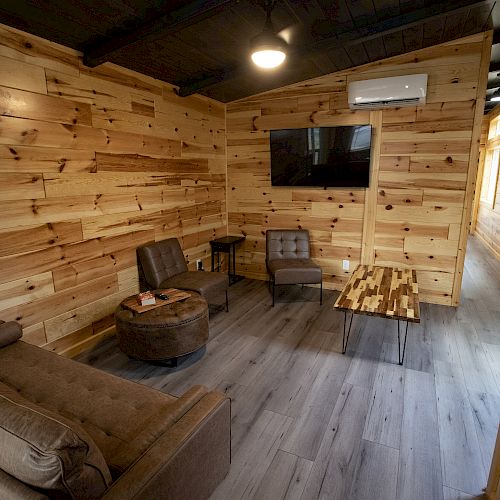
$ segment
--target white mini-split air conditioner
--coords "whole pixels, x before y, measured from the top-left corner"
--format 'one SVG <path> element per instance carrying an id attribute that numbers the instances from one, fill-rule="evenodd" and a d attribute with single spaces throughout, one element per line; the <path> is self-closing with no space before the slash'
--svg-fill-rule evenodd
<path id="1" fill-rule="evenodd" d="M 368 80 L 351 82 L 348 86 L 348 101 L 350 109 L 370 109 L 416 105 L 422 105 L 426 103 L 427 84 L 428 74 L 416 74 L 411 75 L 383 78 Z"/>

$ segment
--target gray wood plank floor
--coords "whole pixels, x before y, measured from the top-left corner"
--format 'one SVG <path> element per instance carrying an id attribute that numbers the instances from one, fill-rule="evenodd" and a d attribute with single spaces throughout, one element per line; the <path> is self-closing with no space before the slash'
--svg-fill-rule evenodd
<path id="1" fill-rule="evenodd" d="M 212 312 L 210 320 L 210 339 L 205 353 L 175 369 L 150 365 L 128 358 L 118 350 L 114 338 L 79 356 L 79 360 L 104 370 L 178 396 L 195 383 L 222 390 L 232 398 L 232 440 L 233 460 L 230 472 L 211 498 L 215 499 L 393 499 L 424 500 L 477 498 L 485 485 L 500 417 L 500 265 L 474 238 L 470 238 L 464 273 L 462 303 L 458 309 L 422 303 L 422 323 L 410 326 L 404 367 L 397 366 L 397 322 L 371 317 L 355 316 L 347 353 L 341 356 L 343 314 L 331 309 L 338 292 L 326 292 L 323 307 L 318 306 L 318 289 L 295 287 L 282 289 L 274 309 L 265 283 L 246 279 L 230 288 L 230 312 Z"/>

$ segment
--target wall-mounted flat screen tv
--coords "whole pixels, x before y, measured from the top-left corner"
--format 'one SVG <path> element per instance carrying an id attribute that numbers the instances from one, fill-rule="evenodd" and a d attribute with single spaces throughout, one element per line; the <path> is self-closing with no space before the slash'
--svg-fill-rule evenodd
<path id="1" fill-rule="evenodd" d="M 273 186 L 335 187 L 369 187 L 372 125 L 356 125 L 354 126 L 344 126 L 272 130 L 270 134 L 271 156 L 271 178 Z"/>

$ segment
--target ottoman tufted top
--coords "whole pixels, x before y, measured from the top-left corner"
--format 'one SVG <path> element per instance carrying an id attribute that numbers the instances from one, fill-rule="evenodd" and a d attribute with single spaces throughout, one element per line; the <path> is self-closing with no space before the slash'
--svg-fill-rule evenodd
<path id="1" fill-rule="evenodd" d="M 199 294 L 195 292 L 191 292 L 191 297 L 174 303 L 158 307 L 149 311 L 142 313 L 136 313 L 119 305 L 114 316 L 117 322 L 132 324 L 136 328 L 143 326 L 146 328 L 163 328 L 176 327 L 193 321 L 208 314 L 208 306 L 206 300 Z"/>

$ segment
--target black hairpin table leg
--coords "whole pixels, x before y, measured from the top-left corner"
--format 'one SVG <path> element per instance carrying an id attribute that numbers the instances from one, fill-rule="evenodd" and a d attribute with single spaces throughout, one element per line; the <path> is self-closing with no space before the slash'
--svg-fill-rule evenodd
<path id="1" fill-rule="evenodd" d="M 346 331 L 347 315 L 347 311 L 344 311 L 344 319 L 342 349 L 342 354 L 345 354 L 349 337 L 351 329 L 354 312 L 351 313 L 351 316 L 347 333 L 347 338 L 346 335 Z"/>
<path id="2" fill-rule="evenodd" d="M 407 336 L 408 330 L 408 320 L 406 323 L 406 328 L 403 346 L 403 350 L 401 354 L 401 350 L 400 331 L 400 322 L 398 319 L 398 353 L 399 365 L 403 364 L 406 345 Z"/>

